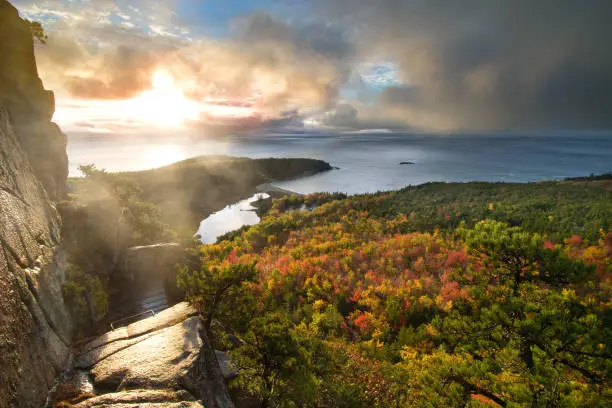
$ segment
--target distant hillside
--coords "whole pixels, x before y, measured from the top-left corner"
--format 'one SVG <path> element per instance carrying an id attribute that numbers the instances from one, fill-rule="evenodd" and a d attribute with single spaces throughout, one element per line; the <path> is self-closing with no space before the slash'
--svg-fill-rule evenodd
<path id="1" fill-rule="evenodd" d="M 329 211 L 322 214 L 330 222 L 336 220 L 341 213 L 335 213 L 335 206 L 347 205 L 357 211 L 367 211 L 370 218 L 385 219 L 403 214 L 408 218 L 399 227 L 400 232 L 432 231 L 437 228 L 450 231 L 459 226 L 462 221 L 471 226 L 483 219 L 493 219 L 517 226 L 531 232 L 543 234 L 554 240 L 560 240 L 575 233 L 593 242 L 598 240 L 602 231 L 612 231 L 612 190 L 596 180 L 583 183 L 555 182 L 521 183 L 494 183 L 480 182 L 458 183 L 428 183 L 399 190 L 372 194 L 355 195 L 325 207 Z M 308 205 L 320 203 L 327 195 L 311 195 L 277 200 L 273 213 L 277 214 L 287 208 L 299 208 L 304 202 Z M 338 199 L 337 195 L 328 197 Z"/>
<path id="2" fill-rule="evenodd" d="M 87 180 L 82 178 L 69 179 L 74 193 L 82 201 L 95 201 L 114 193 L 109 190 L 124 189 L 123 194 L 134 195 L 134 200 L 146 203 L 152 203 L 160 208 L 162 221 L 182 235 L 189 235 L 194 233 L 203 218 L 227 205 L 246 198 L 256 193 L 258 185 L 277 180 L 285 180 L 313 174 L 333 169 L 328 163 L 318 160 L 294 158 L 280 159 L 260 159 L 238 158 L 226 156 L 200 156 L 156 169 L 134 172 L 104 173 L 104 177 L 97 179 L 98 184 L 87 186 Z M 83 191 L 84 186 L 88 192 Z"/>
<path id="3" fill-rule="evenodd" d="M 577 177 L 567 178 L 564 180 L 569 181 L 597 181 L 608 180 L 612 180 L 612 173 L 608 173 L 606 174 L 597 175 L 591 174 L 590 176 L 582 177 Z"/>

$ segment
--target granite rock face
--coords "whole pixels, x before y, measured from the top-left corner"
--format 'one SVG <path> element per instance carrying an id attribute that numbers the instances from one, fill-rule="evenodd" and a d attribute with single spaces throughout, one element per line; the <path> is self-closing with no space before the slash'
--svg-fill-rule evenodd
<path id="1" fill-rule="evenodd" d="M 45 89 L 39 77 L 35 60 L 33 39 L 28 24 L 18 16 L 17 10 L 5 0 L 0 0 L 0 82 L 0 103 L 8 110 L 13 127 L 37 177 L 42 183 L 51 199 L 56 201 L 64 197 L 65 191 L 65 183 L 68 172 L 68 161 L 66 151 L 67 139 L 56 124 L 51 122 L 55 109 L 54 93 Z"/>
<path id="2" fill-rule="evenodd" d="M 160 330 L 151 336 L 145 335 L 134 344 L 108 356 L 93 366 L 91 371 L 96 387 L 119 390 L 134 388 L 169 388 L 176 384 L 185 385 L 184 379 L 189 376 L 189 371 L 194 364 L 200 351 L 201 343 L 198 332 L 199 317 L 192 317 L 173 326 Z"/>
<path id="3" fill-rule="evenodd" d="M 110 391 L 112 397 L 125 402 L 131 390 L 164 390 L 179 387 L 200 398 L 201 391 L 194 376 L 194 370 L 202 345 L 199 331 L 201 327 L 200 319 L 195 310 L 186 303 L 182 302 L 154 316 L 115 330 L 111 331 L 83 346 L 75 360 L 75 368 L 89 370 L 95 388 Z M 226 354 L 220 351 L 216 351 L 217 358 L 221 365 L 224 378 L 229 379 L 236 375 Z M 101 397 L 110 398 L 107 393 Z"/>
<path id="4" fill-rule="evenodd" d="M 81 369 L 89 369 L 100 362 L 104 359 L 120 351 L 140 342 L 164 329 L 181 323 L 197 314 L 195 310 L 184 301 L 171 308 L 163 311 L 153 317 L 142 320 L 124 327 L 121 327 L 107 333 L 86 344 L 80 351 L 75 361 L 75 367 Z"/>
<path id="5" fill-rule="evenodd" d="M 127 249 L 123 261 L 122 270 L 125 277 L 130 280 L 137 281 L 158 280 L 163 281 L 170 275 L 175 278 L 176 265 L 183 261 L 184 251 L 182 247 L 177 243 L 162 243 L 154 245 L 133 247 Z"/>
<path id="6" fill-rule="evenodd" d="M 22 148 L 10 124 L 7 111 L 0 105 L 0 293 L 0 368 L 0 407 L 38 407 L 45 400 L 47 391 L 53 384 L 54 379 L 66 365 L 69 357 L 72 332 L 71 320 L 63 301 L 61 290 L 64 279 L 66 264 L 63 253 L 59 248 L 61 225 L 59 217 L 44 188 L 36 177 Z"/>
<path id="7" fill-rule="evenodd" d="M 184 290 L 177 288 L 177 265 L 185 264 L 185 252 L 182 246 L 176 243 L 162 243 L 154 245 L 134 247 L 130 248 L 125 252 L 121 269 L 122 277 L 134 283 L 139 288 L 139 292 L 144 293 L 147 287 L 154 286 L 163 286 L 167 301 L 171 304 L 184 300 Z"/>
<path id="8" fill-rule="evenodd" d="M 186 303 L 182 302 L 151 317 L 111 331 L 89 342 L 81 347 L 74 361 L 74 370 L 72 376 L 68 375 L 58 388 L 54 396 L 54 403 L 65 402 L 77 407 L 202 407 L 193 397 L 199 393 L 197 388 L 191 386 L 190 376 L 191 368 L 198 355 L 201 342 L 198 335 L 199 319 L 195 310 Z"/>
<path id="9" fill-rule="evenodd" d="M 62 195 L 67 169 L 64 137 L 50 119 L 54 109 L 53 95 L 44 90 L 36 71 L 31 34 L 26 23 L 18 17 L 17 11 L 5 0 L 0 1 L 0 107 L 0 407 L 41 407 L 57 376 L 66 366 L 70 357 L 72 326 L 61 292 L 66 266 L 65 254 L 60 249 L 61 221 L 52 200 Z"/>
<path id="10" fill-rule="evenodd" d="M 185 391 L 157 390 L 133 390 L 124 392 L 107 394 L 95 397 L 74 405 L 73 408 L 92 408 L 97 407 L 120 408 L 138 407 L 175 408 L 203 408 L 203 405 L 196 401 L 190 394 Z"/>

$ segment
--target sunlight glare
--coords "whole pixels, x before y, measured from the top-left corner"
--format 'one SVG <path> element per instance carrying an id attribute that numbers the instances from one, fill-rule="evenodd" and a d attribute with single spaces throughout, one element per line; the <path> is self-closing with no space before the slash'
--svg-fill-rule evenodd
<path id="1" fill-rule="evenodd" d="M 153 76 L 152 81 L 153 89 L 161 90 L 164 89 L 172 89 L 174 82 L 171 76 L 167 72 L 163 71 L 157 71 Z"/>
<path id="2" fill-rule="evenodd" d="M 161 127 L 178 128 L 185 124 L 189 120 L 197 120 L 199 110 L 197 103 L 187 98 L 181 89 L 175 85 L 174 80 L 166 71 L 157 71 L 152 78 L 153 89 L 143 92 L 137 97 L 128 102 L 129 114 L 134 116 L 135 119 Z"/>
<path id="3" fill-rule="evenodd" d="M 134 131 L 150 128 L 185 130 L 199 122 L 208 122 L 213 124 L 224 123 L 231 123 L 235 120 L 240 119 L 261 117 L 261 113 L 251 105 L 249 101 L 207 97 L 200 100 L 188 98 L 182 88 L 166 70 L 158 70 L 151 79 L 151 89 L 142 92 L 133 98 L 122 100 L 76 100 L 63 104 L 59 104 L 54 116 L 63 126 L 80 131 L 84 129 L 88 132 L 107 133 Z"/>

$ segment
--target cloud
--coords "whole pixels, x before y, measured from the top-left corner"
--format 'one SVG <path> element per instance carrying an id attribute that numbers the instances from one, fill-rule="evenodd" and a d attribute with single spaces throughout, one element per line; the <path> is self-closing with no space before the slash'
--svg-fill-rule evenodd
<path id="1" fill-rule="evenodd" d="M 385 89 L 380 96 L 379 107 L 411 124 L 427 128 L 464 129 L 507 129 L 512 128 L 573 127 L 591 128 L 612 126 L 612 48 L 608 45 L 612 34 L 612 2 L 605 0 L 588 0 L 580 2 L 569 0 L 513 0 L 469 0 L 458 2 L 435 0 L 382 0 L 375 2 L 360 2 L 348 0 L 315 0 L 310 2 L 323 18 L 340 20 L 358 34 L 359 51 L 363 54 L 381 55 L 397 63 L 402 84 Z"/>
<path id="2" fill-rule="evenodd" d="M 151 73 L 163 58 L 175 51 L 185 41 L 177 34 L 183 32 L 174 26 L 175 21 L 172 9 L 175 2 L 171 0 L 156 2 L 133 1 L 129 3 L 110 0 L 91 1 L 77 0 L 69 2 L 54 0 L 31 1 L 19 0 L 15 2 L 22 16 L 42 22 L 49 36 L 47 43 L 37 47 L 37 61 L 40 73 L 47 87 L 54 89 L 60 97 L 67 96 L 88 99 L 120 99 L 132 97 L 149 88 Z M 174 34 L 158 35 L 154 29 Z"/>
<path id="3" fill-rule="evenodd" d="M 285 112 L 296 108 L 304 118 L 313 112 L 328 112 L 325 121 L 359 127 L 371 124 L 397 126 L 399 121 L 412 128 L 466 130 L 557 128 L 610 128 L 612 124 L 612 50 L 607 39 L 612 38 L 612 2 L 605 0 L 513 0 L 468 0 L 457 2 L 438 0 L 381 0 L 374 2 L 350 0 L 295 0 L 301 14 L 283 20 L 261 11 L 232 20 L 229 34 L 221 39 L 195 36 L 180 15 L 176 15 L 178 1 L 114 0 L 35 1 L 15 0 L 22 15 L 42 21 L 50 34 L 48 43 L 36 51 L 44 84 L 69 98 L 98 99 L 125 99 L 151 88 L 151 75 L 160 69 L 170 72 L 188 97 L 201 101 L 241 101 L 263 113 L 262 121 L 278 119 Z M 344 103 L 357 111 L 351 113 Z"/>
<path id="4" fill-rule="evenodd" d="M 67 76 L 65 82 L 66 90 L 73 96 L 88 99 L 126 99 L 134 96 L 151 86 L 151 77 L 156 64 L 156 57 L 152 53 L 125 46 L 119 46 L 109 52 L 105 53 L 100 62 L 100 66 L 96 68 L 94 76 Z"/>
<path id="5" fill-rule="evenodd" d="M 252 98 L 255 94 L 258 108 L 278 113 L 295 107 L 327 106 L 335 101 L 339 89 L 349 75 L 352 48 L 342 35 L 328 27 L 309 25 L 293 27 L 262 13 L 253 13 L 234 22 L 232 36 L 224 40 L 199 39 L 181 51 L 183 65 L 177 62 L 172 67 L 182 72 L 181 77 L 190 79 L 190 94 L 201 97 L 217 94 L 233 98 Z"/>
<path id="6" fill-rule="evenodd" d="M 167 7 L 155 7 L 152 2 L 123 2 L 108 0 L 93 3 L 84 1 L 66 2 L 47 0 L 35 3 L 24 1 L 18 3 L 21 14 L 44 22 L 49 35 L 48 44 L 37 48 L 38 65 L 45 84 L 66 97 L 102 100 L 124 99 L 136 96 L 151 88 L 152 75 L 159 69 L 169 72 L 187 95 L 195 100 L 226 99 L 249 101 L 266 114 L 273 116 L 292 108 L 309 107 L 325 107 L 333 105 L 339 89 L 349 74 L 353 49 L 342 33 L 329 26 L 315 23 L 289 24 L 262 12 L 253 13 L 232 21 L 231 34 L 224 39 L 192 38 L 189 29 L 172 11 L 174 1 L 161 2 Z"/>
<path id="7" fill-rule="evenodd" d="M 98 30 L 97 36 L 93 36 L 96 30 L 74 28 L 52 32 L 46 45 L 38 48 L 37 57 L 40 72 L 46 85 L 62 93 L 66 93 L 74 97 L 88 99 L 123 99 L 137 95 L 151 86 L 151 77 L 157 66 L 177 50 L 178 44 L 170 44 L 166 41 L 158 43 L 153 39 L 126 32 L 121 42 L 108 42 L 109 37 L 103 37 L 104 33 L 125 29 L 109 25 L 106 30 Z M 104 44 L 101 40 L 94 45 L 75 38 L 87 38 L 87 41 L 104 38 Z"/>

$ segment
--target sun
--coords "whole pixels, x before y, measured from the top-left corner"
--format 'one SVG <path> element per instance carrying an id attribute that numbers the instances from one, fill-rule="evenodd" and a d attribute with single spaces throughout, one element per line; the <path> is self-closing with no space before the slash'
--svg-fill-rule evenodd
<path id="1" fill-rule="evenodd" d="M 168 73 L 164 71 L 158 71 L 153 74 L 152 81 L 153 89 L 160 90 L 167 89 L 171 89 L 174 85 L 174 81 L 172 77 Z"/>
<path id="2" fill-rule="evenodd" d="M 153 75 L 152 82 L 152 89 L 143 92 L 138 96 L 128 101 L 126 114 L 133 119 L 150 124 L 155 126 L 169 128 L 179 128 L 187 122 L 198 118 L 199 110 L 198 103 L 186 97 L 180 87 L 176 86 L 175 82 L 172 76 L 165 71 L 159 70 Z"/>
<path id="3" fill-rule="evenodd" d="M 189 122 L 205 118 L 232 119 L 249 117 L 256 114 L 255 110 L 250 107 L 232 105 L 208 98 L 201 101 L 197 101 L 187 98 L 183 91 L 175 82 L 174 78 L 166 71 L 160 69 L 154 73 L 151 81 L 152 85 L 151 89 L 143 92 L 138 96 L 127 101 L 128 110 L 124 113 L 137 121 L 164 128 L 180 128 Z"/>
<path id="4" fill-rule="evenodd" d="M 127 132 L 153 128 L 179 130 L 187 130 L 198 124 L 208 122 L 215 124 L 230 124 L 246 118 L 259 118 L 261 114 L 257 109 L 241 100 L 205 96 L 198 100 L 188 97 L 172 75 L 167 70 L 159 69 L 151 76 L 151 88 L 129 99 L 117 100 L 95 100 L 79 101 L 78 112 L 67 109 L 58 109 L 55 117 L 66 124 L 69 120 L 76 127 L 80 126 L 75 118 L 84 123 L 88 121 L 96 124 L 95 129 L 102 133 Z"/>

